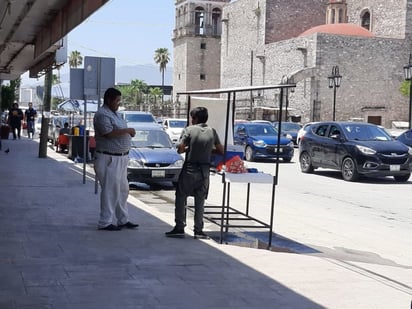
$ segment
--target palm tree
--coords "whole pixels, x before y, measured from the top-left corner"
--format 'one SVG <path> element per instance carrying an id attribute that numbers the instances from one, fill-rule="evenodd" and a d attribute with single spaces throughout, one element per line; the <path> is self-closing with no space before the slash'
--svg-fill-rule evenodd
<path id="1" fill-rule="evenodd" d="M 159 48 L 155 50 L 154 60 L 156 64 L 159 64 L 160 71 L 162 75 L 162 91 L 164 88 L 164 74 L 167 65 L 170 60 L 170 57 L 169 52 L 167 48 Z M 163 104 L 163 99 L 164 101 L 163 94 L 162 95 L 162 106 Z"/>
<path id="2" fill-rule="evenodd" d="M 154 109 L 157 110 L 157 98 L 159 97 L 163 97 L 163 90 L 158 87 L 153 87 L 155 88 L 149 88 L 149 98 L 152 100 Z"/>
<path id="3" fill-rule="evenodd" d="M 73 51 L 72 51 L 69 57 L 69 64 L 70 68 L 76 68 L 81 65 L 82 65 L 83 61 L 83 57 L 81 55 L 79 51 L 75 50 Z"/>
<path id="4" fill-rule="evenodd" d="M 143 101 L 143 93 L 147 92 L 148 85 L 142 80 L 135 79 L 137 80 L 131 80 L 130 86 L 132 90 L 132 91 L 135 95 L 136 104 L 137 108 Z M 141 107 L 140 110 L 142 110 Z"/>

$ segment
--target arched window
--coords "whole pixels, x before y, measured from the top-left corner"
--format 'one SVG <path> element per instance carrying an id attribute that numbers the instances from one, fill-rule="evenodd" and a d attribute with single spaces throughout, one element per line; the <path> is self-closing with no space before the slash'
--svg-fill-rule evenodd
<path id="1" fill-rule="evenodd" d="M 215 35 L 221 35 L 221 10 L 217 8 L 214 8 L 212 12 L 212 34 Z"/>
<path id="2" fill-rule="evenodd" d="M 361 19 L 361 26 L 366 29 L 370 31 L 371 30 L 370 27 L 370 12 L 368 11 L 366 11 L 362 14 Z"/>
<path id="3" fill-rule="evenodd" d="M 204 19 L 205 15 L 204 10 L 202 7 L 196 7 L 195 12 L 195 34 L 202 35 L 204 34 Z"/>
<path id="4" fill-rule="evenodd" d="M 345 22 L 343 20 L 343 9 L 340 8 L 338 11 L 338 23 L 341 23 Z"/>
<path id="5" fill-rule="evenodd" d="M 335 22 L 335 9 L 331 9 L 331 23 L 334 24 Z"/>

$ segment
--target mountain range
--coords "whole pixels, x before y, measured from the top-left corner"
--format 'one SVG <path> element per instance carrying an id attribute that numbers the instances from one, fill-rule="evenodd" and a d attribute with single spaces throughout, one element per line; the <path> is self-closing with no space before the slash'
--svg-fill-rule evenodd
<path id="1" fill-rule="evenodd" d="M 143 80 L 148 85 L 161 85 L 162 76 L 158 65 L 148 64 L 146 65 L 120 66 L 116 67 L 115 76 L 115 80 L 116 84 L 127 84 L 131 82 L 131 80 Z M 62 68 L 60 74 L 60 78 L 61 84 L 53 86 L 52 95 L 56 96 L 60 96 L 63 91 L 64 97 L 69 98 L 70 78 L 69 70 Z M 23 75 L 22 78 L 22 88 L 32 88 L 38 86 L 44 86 L 44 78 L 35 79 L 31 79 Z M 173 77 L 173 68 L 171 66 L 166 68 L 164 76 L 164 85 L 172 85 Z M 53 74 L 57 74 L 55 70 Z"/>

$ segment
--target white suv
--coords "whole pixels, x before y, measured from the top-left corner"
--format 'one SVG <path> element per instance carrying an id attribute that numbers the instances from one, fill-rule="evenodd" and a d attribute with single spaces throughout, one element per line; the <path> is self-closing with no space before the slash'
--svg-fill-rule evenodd
<path id="1" fill-rule="evenodd" d="M 171 118 L 165 118 L 163 121 L 163 127 L 164 129 L 170 137 L 173 143 L 177 144 L 180 138 L 182 131 L 187 125 L 187 120 L 185 119 Z"/>

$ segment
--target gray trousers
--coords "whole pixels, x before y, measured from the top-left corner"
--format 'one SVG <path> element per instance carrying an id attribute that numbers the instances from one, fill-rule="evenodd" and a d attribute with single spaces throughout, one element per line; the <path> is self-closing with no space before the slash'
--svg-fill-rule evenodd
<path id="1" fill-rule="evenodd" d="M 185 209 L 187 197 L 192 195 L 194 198 L 194 206 L 195 210 L 194 219 L 194 231 L 199 232 L 203 230 L 203 224 L 204 204 L 207 197 L 209 185 L 209 166 L 189 165 L 185 165 L 181 172 L 176 190 L 175 207 L 175 218 L 176 228 L 183 229 L 186 225 L 186 209 Z"/>
<path id="2" fill-rule="evenodd" d="M 128 209 L 127 200 L 129 192 L 129 186 L 127 178 L 127 166 L 129 159 L 128 155 L 122 156 L 114 156 L 98 153 L 95 157 L 94 167 L 97 178 L 99 181 L 101 186 L 100 201 L 100 218 L 98 224 L 98 228 L 103 228 L 111 224 L 125 224 L 128 220 Z"/>

